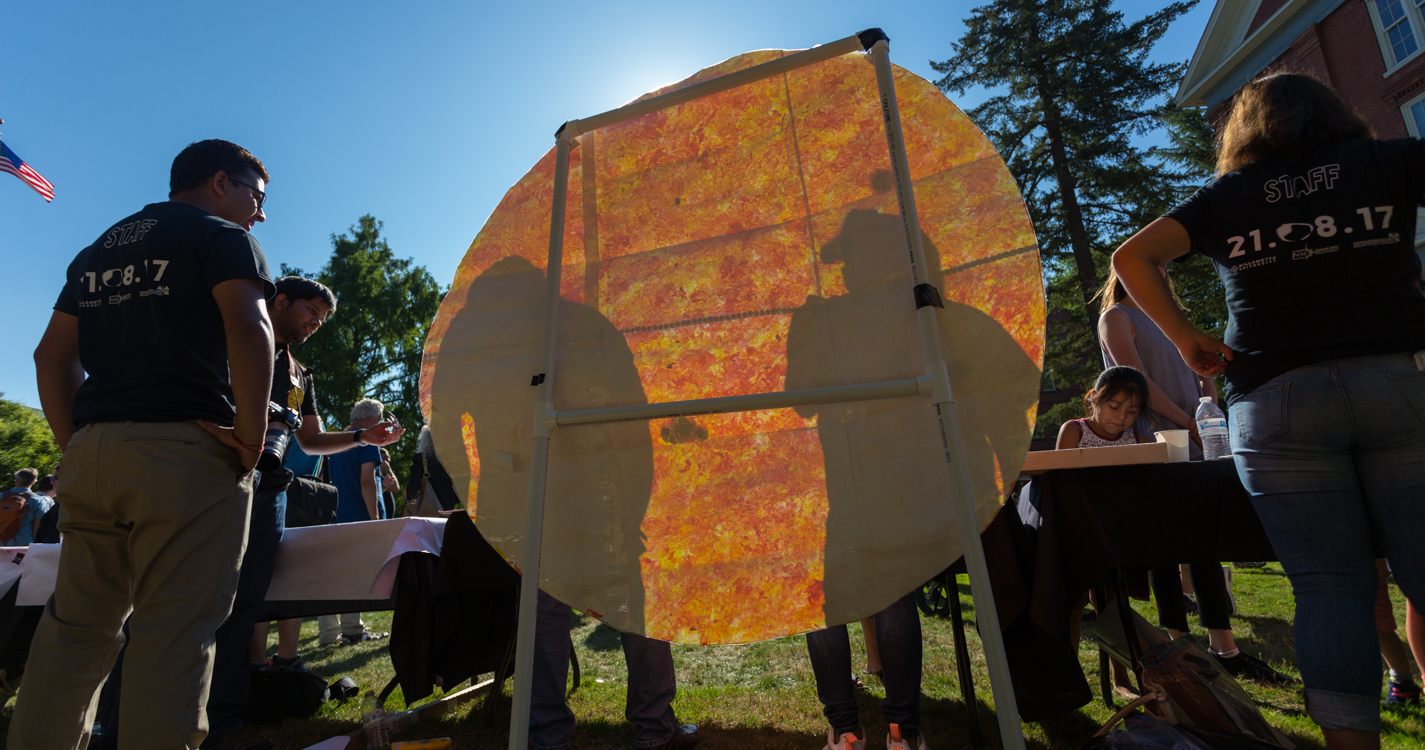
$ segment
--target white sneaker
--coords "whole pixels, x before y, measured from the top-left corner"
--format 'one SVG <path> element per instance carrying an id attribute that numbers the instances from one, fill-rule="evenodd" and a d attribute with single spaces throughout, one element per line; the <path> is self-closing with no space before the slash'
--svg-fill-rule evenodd
<path id="1" fill-rule="evenodd" d="M 887 750 L 929 750 L 929 746 L 923 734 L 919 735 L 914 741 L 908 741 L 904 739 L 901 734 L 901 730 L 899 724 L 890 723 L 887 738 Z M 917 743 L 913 746 L 912 742 Z"/>
<path id="2" fill-rule="evenodd" d="M 829 729 L 827 745 L 823 750 L 864 750 L 865 743 L 863 738 L 858 738 L 855 734 L 850 732 L 844 733 L 838 738 L 834 736 L 835 729 Z"/>

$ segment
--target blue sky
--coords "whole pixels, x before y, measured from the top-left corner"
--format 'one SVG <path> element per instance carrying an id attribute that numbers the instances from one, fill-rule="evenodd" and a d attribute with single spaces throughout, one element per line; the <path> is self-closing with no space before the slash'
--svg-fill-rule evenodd
<path id="1" fill-rule="evenodd" d="M 253 230 L 271 261 L 316 271 L 330 254 L 330 238 L 369 212 L 385 223 L 384 234 L 399 256 L 413 258 L 447 285 L 465 250 L 506 190 L 551 146 L 559 123 L 607 110 L 736 54 L 759 48 L 805 48 L 879 25 L 891 38 L 891 60 L 933 81 L 929 60 L 946 60 L 975 1 L 912 2 L 735 0 L 715 3 L 629 2 L 625 3 L 275 2 L 220 3 L 193 0 L 161 3 L 18 3 L 6 9 L 6 43 L 0 47 L 4 86 L 0 91 L 0 138 L 57 187 L 52 205 L 10 175 L 0 174 L 0 255 L 9 271 L 1 340 L 12 366 L 0 368 L 0 394 L 38 407 L 30 354 L 41 336 L 70 259 L 113 222 L 166 195 L 170 160 L 190 141 L 216 137 L 240 143 L 262 159 L 272 174 L 266 222 Z M 1212 10 L 1209 0 L 1183 17 L 1156 50 L 1156 59 L 1188 60 Z M 1125 0 L 1118 5 L 1133 19 L 1162 3 Z M 967 110 L 985 96 L 969 91 L 955 101 Z"/>

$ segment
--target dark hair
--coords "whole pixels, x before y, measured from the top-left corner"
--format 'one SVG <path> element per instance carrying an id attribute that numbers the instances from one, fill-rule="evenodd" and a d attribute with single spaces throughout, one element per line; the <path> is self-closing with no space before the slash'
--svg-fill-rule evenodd
<path id="1" fill-rule="evenodd" d="M 39 472 L 33 468 L 22 468 L 13 473 L 14 479 L 16 486 L 27 487 L 33 484 L 39 475 Z"/>
<path id="2" fill-rule="evenodd" d="M 32 488 L 35 492 L 46 493 L 53 490 L 56 485 L 56 479 L 53 473 L 42 477 L 36 481 Z"/>
<path id="3" fill-rule="evenodd" d="M 1091 406 L 1095 406 L 1125 391 L 1132 395 L 1138 395 L 1141 399 L 1141 410 L 1146 411 L 1149 407 L 1149 386 L 1143 374 L 1134 368 L 1125 366 L 1114 366 L 1103 371 L 1098 378 L 1093 389 L 1084 396 L 1086 410 Z"/>
<path id="4" fill-rule="evenodd" d="M 330 307 L 330 314 L 334 314 L 337 307 L 337 301 L 332 291 L 326 286 L 314 280 L 297 276 L 288 276 L 277 280 L 274 284 L 277 294 L 285 295 L 289 301 L 320 299 Z"/>
<path id="5" fill-rule="evenodd" d="M 1337 92 L 1312 76 L 1294 73 L 1273 73 L 1249 82 L 1238 91 L 1226 124 L 1220 132 L 1216 174 L 1221 175 L 1255 162 L 1274 161 L 1307 154 L 1318 147 L 1349 139 L 1374 137 L 1370 126 Z"/>
<path id="6" fill-rule="evenodd" d="M 231 176 L 238 176 L 247 171 L 253 172 L 265 182 L 270 182 L 271 178 L 260 160 L 244 148 L 225 140 L 211 139 L 192 143 L 173 160 L 170 176 L 170 198 L 184 191 L 199 187 L 220 170 Z"/>

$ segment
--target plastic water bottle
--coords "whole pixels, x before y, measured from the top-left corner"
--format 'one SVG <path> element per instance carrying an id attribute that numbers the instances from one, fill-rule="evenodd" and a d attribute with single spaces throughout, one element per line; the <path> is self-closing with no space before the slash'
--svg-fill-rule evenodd
<path id="1" fill-rule="evenodd" d="M 1204 460 L 1231 458 L 1230 440 L 1225 415 L 1212 401 L 1211 397 L 1201 397 L 1199 406 L 1196 411 L 1195 419 L 1202 445 Z"/>
<path id="2" fill-rule="evenodd" d="M 368 690 L 363 697 L 361 722 L 364 730 L 366 741 L 366 749 L 371 750 L 390 750 L 390 729 L 387 722 L 387 715 L 376 692 Z"/>

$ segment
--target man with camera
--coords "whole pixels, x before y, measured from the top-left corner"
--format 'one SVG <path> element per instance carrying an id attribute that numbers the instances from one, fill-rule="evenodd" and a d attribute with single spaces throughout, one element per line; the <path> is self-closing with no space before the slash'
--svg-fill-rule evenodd
<path id="1" fill-rule="evenodd" d="M 395 442 L 405 431 L 393 421 L 379 422 L 360 432 L 323 432 L 315 407 L 313 376 L 292 357 L 290 346 L 305 343 L 336 310 L 337 302 L 331 290 L 315 280 L 287 276 L 275 282 L 276 293 L 268 304 L 276 350 L 267 430 L 258 464 L 259 473 L 249 525 L 249 543 L 243 559 L 233 611 L 217 632 L 217 650 L 208 705 L 210 747 L 240 728 L 249 693 L 251 669 L 249 654 L 256 610 L 265 598 L 273 574 L 278 544 L 283 536 L 288 487 L 294 474 L 282 466 L 288 446 L 293 439 L 309 455 L 332 455 L 363 446 L 383 446 Z"/>

